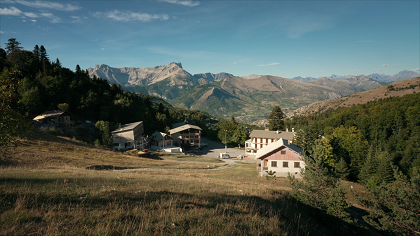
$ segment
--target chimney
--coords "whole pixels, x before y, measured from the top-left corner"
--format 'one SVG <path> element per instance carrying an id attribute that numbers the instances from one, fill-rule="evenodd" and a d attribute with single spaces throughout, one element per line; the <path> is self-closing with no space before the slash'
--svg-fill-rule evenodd
<path id="1" fill-rule="evenodd" d="M 121 129 L 121 123 L 119 123 L 119 129 Z"/>
<path id="2" fill-rule="evenodd" d="M 265 127 L 265 131 L 269 131 L 268 127 Z"/>
<path id="3" fill-rule="evenodd" d="M 292 132 L 294 133 L 294 128 L 292 128 Z"/>
<path id="4" fill-rule="evenodd" d="M 288 128 L 286 128 L 286 132 L 288 132 Z"/>
<path id="5" fill-rule="evenodd" d="M 277 129 L 276 134 L 279 134 L 279 131 Z"/>

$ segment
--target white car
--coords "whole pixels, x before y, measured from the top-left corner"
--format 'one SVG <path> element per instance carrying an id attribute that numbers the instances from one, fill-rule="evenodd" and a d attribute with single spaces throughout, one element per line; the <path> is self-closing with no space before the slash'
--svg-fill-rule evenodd
<path id="1" fill-rule="evenodd" d="M 220 153 L 219 158 L 224 159 L 229 159 L 230 157 L 231 156 L 227 153 Z"/>

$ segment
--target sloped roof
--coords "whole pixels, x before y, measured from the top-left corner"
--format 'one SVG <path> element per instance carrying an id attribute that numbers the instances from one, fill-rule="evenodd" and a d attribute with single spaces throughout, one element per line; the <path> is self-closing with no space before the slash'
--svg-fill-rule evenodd
<path id="1" fill-rule="evenodd" d="M 172 134 L 180 132 L 187 129 L 194 129 L 203 130 L 199 127 L 194 125 L 187 124 L 182 126 L 169 130 L 169 133 Z"/>
<path id="2" fill-rule="evenodd" d="M 121 127 L 111 132 L 114 133 L 123 132 L 127 131 L 132 130 L 138 126 L 139 125 L 143 123 L 143 121 L 138 121 L 140 122 L 136 122 L 122 125 Z"/>
<path id="3" fill-rule="evenodd" d="M 279 139 L 281 138 L 289 140 L 293 140 L 294 136 L 294 132 L 279 131 L 275 131 L 257 130 L 253 130 L 250 135 L 251 138 L 264 138 L 275 139 Z"/>
<path id="4" fill-rule="evenodd" d="M 170 137 L 168 138 L 172 139 L 170 136 L 165 133 L 159 132 L 160 131 L 156 131 L 151 135 L 152 139 L 153 140 L 158 142 L 164 138 L 162 137 Z"/>
<path id="5" fill-rule="evenodd" d="M 40 115 L 36 116 L 33 120 L 41 120 L 47 118 L 53 118 L 58 117 L 64 115 L 66 115 L 70 116 L 71 114 L 69 112 L 60 110 L 55 110 L 51 111 L 46 111 L 44 112 Z"/>
<path id="6" fill-rule="evenodd" d="M 301 153 L 303 150 L 295 145 L 294 144 L 290 144 L 285 140 L 281 138 L 278 141 L 271 143 L 264 147 L 258 150 L 256 156 L 257 159 L 260 159 L 269 153 L 278 149 L 282 147 L 283 146 L 287 147 L 294 151 L 298 153 Z"/>

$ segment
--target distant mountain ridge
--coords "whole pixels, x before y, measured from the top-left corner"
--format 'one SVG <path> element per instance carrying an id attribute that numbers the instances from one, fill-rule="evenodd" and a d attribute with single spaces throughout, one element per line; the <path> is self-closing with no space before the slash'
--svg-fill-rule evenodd
<path id="1" fill-rule="evenodd" d="M 370 90 L 352 94 L 348 96 L 335 99 L 321 101 L 305 106 L 299 108 L 286 114 L 286 116 L 290 118 L 290 117 L 302 115 L 307 115 L 312 113 L 321 112 L 325 111 L 329 109 L 336 109 L 340 107 L 349 107 L 353 105 L 364 104 L 368 103 L 368 102 L 391 97 L 399 97 L 403 96 L 407 94 L 418 93 L 420 92 L 420 77 L 416 77 L 408 80 L 403 80 L 399 81 Z"/>
<path id="2" fill-rule="evenodd" d="M 404 70 L 394 75 L 390 75 L 380 74 L 376 73 L 368 75 L 363 75 L 369 78 L 379 81 L 379 82 L 388 83 L 401 80 L 414 78 L 419 76 L 419 73 L 412 71 Z M 313 77 L 303 77 L 297 76 L 299 77 L 294 77 L 291 79 L 302 81 L 310 81 L 315 80 L 321 78 L 328 78 L 334 80 L 338 80 L 350 78 L 355 77 L 355 75 L 349 75 L 341 76 L 332 74 L 331 76 L 325 77 L 321 77 L 317 78 Z"/>
<path id="3" fill-rule="evenodd" d="M 184 70 L 181 63 L 172 62 L 171 64 L 152 67 L 130 67 L 116 68 L 102 64 L 88 69 L 90 76 L 96 76 L 107 80 L 110 84 L 114 83 L 119 84 L 126 90 L 133 92 L 139 92 L 162 98 L 174 106 L 189 109 L 206 111 L 216 116 L 227 118 L 234 116 L 240 121 L 248 123 L 265 118 L 269 115 L 274 106 L 279 105 L 284 112 L 289 112 L 312 103 L 328 99 L 333 99 L 359 92 L 379 87 L 385 83 L 379 81 L 389 81 L 408 77 L 419 74 L 411 71 L 404 71 L 392 76 L 372 74 L 375 79 L 365 75 L 353 76 L 341 76 L 333 75 L 329 77 L 314 78 L 310 77 L 305 78 L 299 77 L 288 79 L 275 76 L 253 74 L 248 76 L 238 77 L 225 72 L 216 74 L 210 73 L 201 73 L 192 75 Z"/>

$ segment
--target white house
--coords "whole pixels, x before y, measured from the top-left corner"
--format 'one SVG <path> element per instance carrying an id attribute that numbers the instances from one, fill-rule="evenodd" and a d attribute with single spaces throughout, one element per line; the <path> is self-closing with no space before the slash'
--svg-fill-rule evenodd
<path id="1" fill-rule="evenodd" d="M 300 173 L 301 168 L 304 168 L 304 162 L 301 155 L 302 149 L 284 139 L 280 138 L 279 140 L 271 143 L 258 150 L 256 155 L 257 161 L 257 169 L 260 173 L 260 176 L 265 176 L 270 171 L 275 172 L 275 177 L 287 177 L 288 173 L 292 174 L 297 178 L 301 178 Z"/>
<path id="2" fill-rule="evenodd" d="M 292 129 L 292 132 L 288 132 L 288 130 L 284 131 L 270 131 L 268 129 L 264 130 L 253 130 L 250 135 L 250 139 L 245 142 L 245 149 L 248 155 L 256 155 L 257 151 L 272 143 L 278 141 L 276 140 L 283 139 L 289 141 L 287 142 L 292 142 L 295 134 L 294 133 Z"/>

